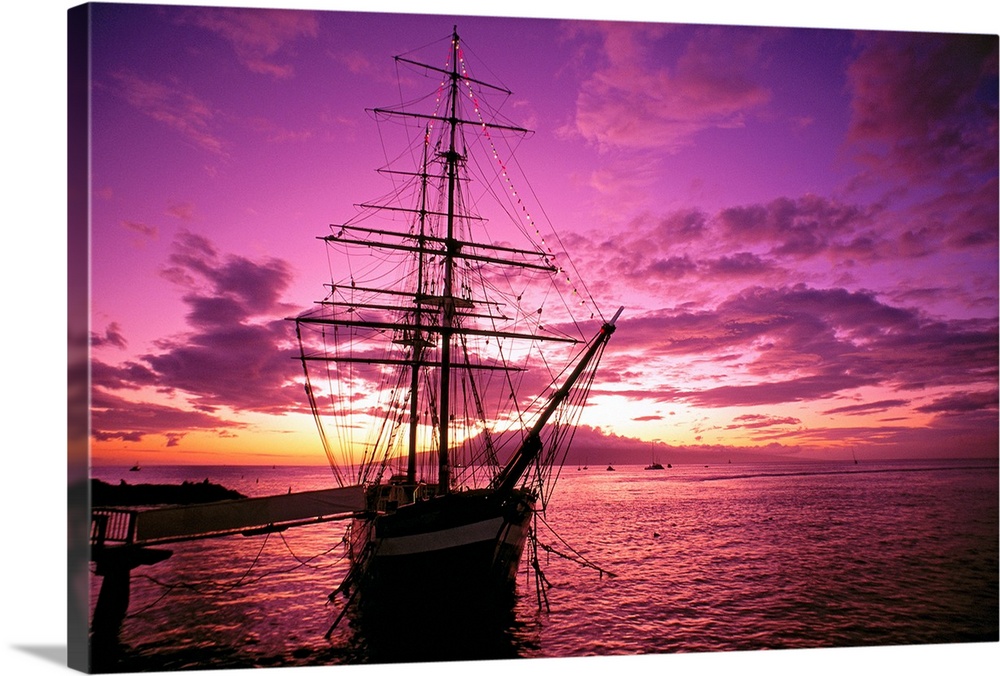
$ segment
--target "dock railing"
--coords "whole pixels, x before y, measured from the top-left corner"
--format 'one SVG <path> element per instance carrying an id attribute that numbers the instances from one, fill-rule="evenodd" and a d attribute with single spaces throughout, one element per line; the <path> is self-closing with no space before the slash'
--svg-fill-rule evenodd
<path id="1" fill-rule="evenodd" d="M 131 510 L 112 508 L 93 508 L 92 513 L 90 535 L 90 543 L 92 547 L 103 547 L 107 544 L 124 545 L 133 544 L 135 536 L 135 510 Z"/>
<path id="2" fill-rule="evenodd" d="M 139 509 L 100 507 L 92 509 L 90 539 L 93 550 L 109 546 L 136 545 L 141 546 L 237 534 L 254 534 L 348 518 L 365 508 L 364 492 L 361 486 L 346 487 L 255 498 L 238 499 L 201 504 Z"/>

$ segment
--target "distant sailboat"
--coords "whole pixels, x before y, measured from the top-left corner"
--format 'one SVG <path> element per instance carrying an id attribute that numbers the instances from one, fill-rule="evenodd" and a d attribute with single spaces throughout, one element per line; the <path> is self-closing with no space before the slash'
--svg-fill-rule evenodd
<path id="1" fill-rule="evenodd" d="M 664 469 L 663 465 L 657 462 L 653 451 L 653 447 L 651 444 L 651 463 L 643 469 L 648 470 L 662 470 Z"/>
<path id="2" fill-rule="evenodd" d="M 609 464 L 606 471 L 616 471 L 614 467 L 610 464 Z"/>
<path id="3" fill-rule="evenodd" d="M 137 463 L 132 466 L 129 471 L 132 472 L 137 472 L 141 470 L 140 466 L 137 461 Z"/>

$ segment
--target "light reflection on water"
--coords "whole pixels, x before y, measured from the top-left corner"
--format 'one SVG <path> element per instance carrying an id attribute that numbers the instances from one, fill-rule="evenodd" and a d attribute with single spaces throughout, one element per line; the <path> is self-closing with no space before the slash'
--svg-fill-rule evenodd
<path id="1" fill-rule="evenodd" d="M 539 528 L 540 541 L 565 554 L 569 547 L 615 576 L 605 576 L 552 553 L 539 554 L 548 581 L 549 613 L 539 613 L 532 579 L 522 572 L 520 600 L 503 646 L 490 645 L 482 656 L 501 657 L 510 649 L 520 656 L 535 657 L 997 641 L 998 475 L 995 461 L 933 463 L 680 466 L 652 473 L 639 467 L 619 467 L 617 472 L 565 472 Z M 235 537 L 171 545 L 174 555 L 163 563 L 134 570 L 130 614 L 122 630 L 124 659 L 111 668 L 133 671 L 203 667 L 283 666 L 393 660 L 344 621 L 328 641 L 323 637 L 341 606 L 325 603 L 347 569 L 341 544 L 345 524 L 332 523 L 250 538 Z M 210 479 L 252 496 L 328 487 L 329 472 L 314 468 L 143 468 L 142 482 Z M 134 473 L 95 469 L 96 478 L 139 481 Z M 92 599 L 101 579 L 92 576 Z M 415 599 L 415 609 L 430 601 Z"/>

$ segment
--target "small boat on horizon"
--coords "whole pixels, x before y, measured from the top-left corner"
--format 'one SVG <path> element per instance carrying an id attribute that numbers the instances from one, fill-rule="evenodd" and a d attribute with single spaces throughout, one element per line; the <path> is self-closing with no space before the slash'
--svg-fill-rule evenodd
<path id="1" fill-rule="evenodd" d="M 663 470 L 664 466 L 657 461 L 655 457 L 654 446 L 651 446 L 651 463 L 644 468 L 646 470 Z"/>
<path id="2" fill-rule="evenodd" d="M 141 470 L 140 464 L 136 463 L 128 470 L 131 472 L 137 472 Z"/>

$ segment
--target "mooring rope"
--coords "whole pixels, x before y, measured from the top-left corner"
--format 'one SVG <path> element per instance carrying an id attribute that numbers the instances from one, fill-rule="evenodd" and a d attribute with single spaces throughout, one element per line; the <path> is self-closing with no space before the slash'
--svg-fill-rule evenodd
<path id="1" fill-rule="evenodd" d="M 537 520 L 542 522 L 564 547 L 568 548 L 573 555 L 566 554 L 557 550 L 549 545 L 539 542 L 537 545 L 547 552 L 576 563 L 587 568 L 590 568 L 599 572 L 601 576 L 606 575 L 613 578 L 618 575 L 590 561 L 577 551 L 560 536 L 559 536 L 548 522 L 536 512 L 535 515 Z"/>

